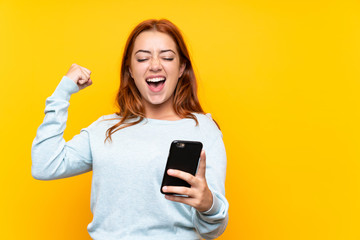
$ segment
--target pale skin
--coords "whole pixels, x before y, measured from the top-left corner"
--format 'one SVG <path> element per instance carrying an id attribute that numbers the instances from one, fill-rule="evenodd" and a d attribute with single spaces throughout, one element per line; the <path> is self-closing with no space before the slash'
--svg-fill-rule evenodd
<path id="1" fill-rule="evenodd" d="M 180 64 L 180 59 L 179 54 L 176 48 L 176 44 L 169 35 L 155 31 L 144 31 L 136 38 L 131 56 L 131 64 L 129 71 L 142 97 L 142 101 L 145 109 L 145 114 L 147 118 L 163 120 L 177 120 L 181 119 L 175 112 L 172 105 L 173 94 L 178 80 L 181 76 L 185 68 L 185 64 Z M 204 149 L 201 153 L 198 170 L 195 176 L 185 172 L 173 169 L 168 170 L 169 175 L 182 179 L 189 183 L 191 187 L 185 187 L 167 186 L 163 188 L 163 192 L 173 193 L 188 196 L 165 195 L 165 199 L 186 204 L 195 208 L 200 212 L 205 212 L 211 208 L 213 201 L 213 196 L 207 184 L 205 175 L 206 169 L 206 155 Z M 91 71 L 83 67 L 76 64 L 72 64 L 66 76 L 73 80 L 81 90 L 93 84 L 90 78 Z M 167 78 L 161 91 L 155 92 L 149 90 L 146 79 L 152 76 L 162 76 Z"/>
<path id="2" fill-rule="evenodd" d="M 144 31 L 138 35 L 134 43 L 134 47 L 131 56 L 131 64 L 129 68 L 130 75 L 134 80 L 137 87 L 142 97 L 142 101 L 145 108 L 145 115 L 149 118 L 168 120 L 177 120 L 181 118 L 175 113 L 172 104 L 173 94 L 177 83 L 185 68 L 185 64 L 180 65 L 180 58 L 177 52 L 175 43 L 169 35 L 155 31 Z M 166 78 L 163 89 L 159 92 L 154 92 L 149 89 L 146 79 L 152 76 L 162 76 Z"/>

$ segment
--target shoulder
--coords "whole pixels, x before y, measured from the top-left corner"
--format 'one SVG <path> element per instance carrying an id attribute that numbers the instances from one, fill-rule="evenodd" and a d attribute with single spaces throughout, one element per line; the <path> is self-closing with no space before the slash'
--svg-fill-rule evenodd
<path id="1" fill-rule="evenodd" d="M 209 113 L 203 114 L 197 113 L 193 113 L 196 117 L 199 122 L 199 124 L 203 125 L 205 127 L 212 128 L 218 130 L 219 130 L 218 126 L 217 125 L 213 119 L 211 114 Z"/>
<path id="2" fill-rule="evenodd" d="M 119 122 L 121 119 L 121 117 L 114 113 L 115 114 L 112 114 L 104 115 L 100 117 L 92 123 L 86 128 L 89 130 L 93 130 L 101 128 L 108 128 Z"/>
<path id="3" fill-rule="evenodd" d="M 196 117 L 199 123 L 200 130 L 206 135 L 216 136 L 220 135 L 222 138 L 222 133 L 213 119 L 210 113 L 204 114 L 197 113 L 193 113 Z"/>

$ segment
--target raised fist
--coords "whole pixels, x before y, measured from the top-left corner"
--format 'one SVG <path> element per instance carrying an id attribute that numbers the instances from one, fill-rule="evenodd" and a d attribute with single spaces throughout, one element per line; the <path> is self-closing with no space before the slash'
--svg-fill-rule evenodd
<path id="1" fill-rule="evenodd" d="M 91 85 L 92 84 L 92 80 L 90 78 L 91 71 L 74 63 L 75 64 L 72 64 L 66 75 L 68 77 L 71 79 L 78 85 L 79 89 L 80 90 L 81 90 Z"/>

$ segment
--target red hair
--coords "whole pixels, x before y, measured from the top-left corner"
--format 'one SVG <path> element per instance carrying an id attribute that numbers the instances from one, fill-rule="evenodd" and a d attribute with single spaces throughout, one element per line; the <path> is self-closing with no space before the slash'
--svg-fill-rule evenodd
<path id="1" fill-rule="evenodd" d="M 120 110 L 116 114 L 121 117 L 121 120 L 116 124 L 108 129 L 106 133 L 106 137 L 105 142 L 108 138 L 111 142 L 111 135 L 120 129 L 140 123 L 145 117 L 145 110 L 141 100 L 141 96 L 133 80 L 130 75 L 129 69 L 131 60 L 131 56 L 136 38 L 141 32 L 150 30 L 168 34 L 173 39 L 176 44 L 178 52 L 180 56 L 180 65 L 185 63 L 185 69 L 175 88 L 173 102 L 173 107 L 177 115 L 182 118 L 190 118 L 195 120 L 196 124 L 198 124 L 196 117 L 193 113 L 204 113 L 197 96 L 197 86 L 196 79 L 187 48 L 184 40 L 179 29 L 171 22 L 165 19 L 155 20 L 156 19 L 151 19 L 142 22 L 135 27 L 128 38 L 125 47 L 122 59 L 120 82 L 120 86 L 117 95 L 117 104 Z M 127 120 L 135 119 L 139 117 L 139 120 L 127 122 Z"/>

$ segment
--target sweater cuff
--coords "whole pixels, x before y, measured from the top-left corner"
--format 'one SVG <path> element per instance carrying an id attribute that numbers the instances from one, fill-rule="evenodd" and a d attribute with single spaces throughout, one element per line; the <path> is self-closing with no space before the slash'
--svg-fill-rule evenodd
<path id="1" fill-rule="evenodd" d="M 66 76 L 63 76 L 61 80 L 53 94 L 54 96 L 65 99 L 69 102 L 71 94 L 75 93 L 79 91 L 79 87 L 77 85 L 73 80 Z"/>
<path id="2" fill-rule="evenodd" d="M 199 212 L 200 214 L 207 215 L 214 215 L 219 212 L 220 208 L 220 205 L 219 200 L 213 192 L 212 191 L 213 201 L 212 205 L 210 209 L 204 212 Z"/>

